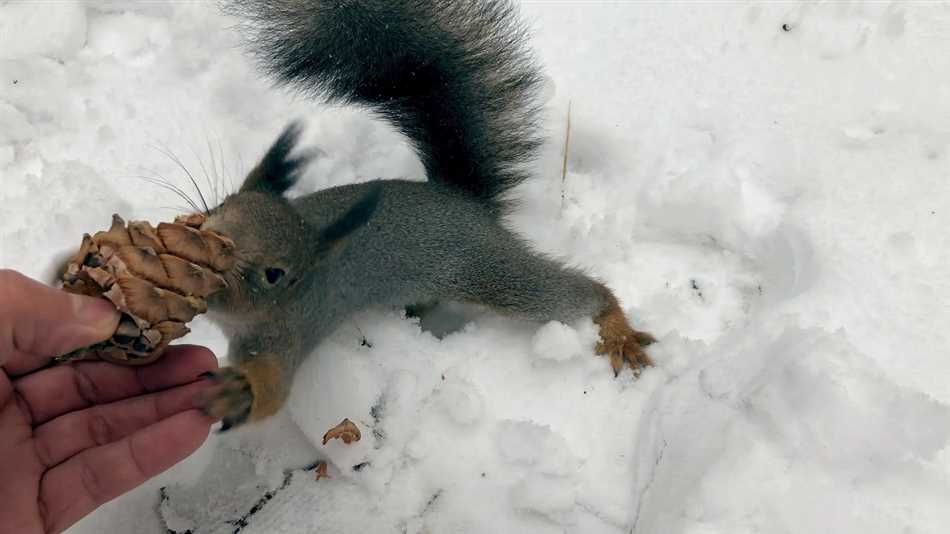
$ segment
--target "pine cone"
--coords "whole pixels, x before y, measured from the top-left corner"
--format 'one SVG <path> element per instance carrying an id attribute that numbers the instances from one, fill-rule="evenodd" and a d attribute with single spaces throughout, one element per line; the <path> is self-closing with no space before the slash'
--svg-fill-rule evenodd
<path id="1" fill-rule="evenodd" d="M 120 216 L 114 214 L 110 230 L 92 235 L 85 234 L 79 250 L 69 263 L 62 277 L 64 290 L 74 293 L 104 297 L 111 301 L 122 314 L 117 330 L 110 339 L 60 357 L 61 361 L 80 359 L 101 359 L 125 365 L 142 365 L 156 360 L 172 340 L 182 337 L 190 331 L 186 325 L 196 315 L 207 311 L 206 297 L 227 285 L 222 273 L 234 266 L 234 241 L 214 232 L 199 230 L 204 218 L 200 213 L 177 217 L 174 223 L 160 223 L 156 229 L 145 221 L 133 221 L 127 224 Z"/>

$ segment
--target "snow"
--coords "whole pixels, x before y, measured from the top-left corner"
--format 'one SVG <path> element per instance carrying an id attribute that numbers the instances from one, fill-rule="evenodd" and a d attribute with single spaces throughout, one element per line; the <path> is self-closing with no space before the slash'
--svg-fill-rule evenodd
<path id="1" fill-rule="evenodd" d="M 18 3 L 8 3 L 4 7 L 4 16 L 0 21 L 0 59 L 14 59 L 27 56 L 43 56 L 60 60 L 69 60 L 86 44 L 87 26 L 86 9 L 78 3 L 59 2 L 42 4 Z"/>
<path id="2" fill-rule="evenodd" d="M 597 335 L 591 322 L 538 324 L 502 318 L 483 310 L 450 310 L 464 327 L 445 334 L 396 310 L 370 309 L 349 320 L 299 371 L 287 409 L 268 422 L 213 437 L 190 459 L 78 523 L 70 532 L 360 532 L 811 533 L 940 533 L 950 521 L 950 387 L 950 181 L 950 8 L 937 3 L 526 3 L 522 6 L 547 73 L 547 144 L 534 180 L 517 191 L 524 201 L 509 223 L 543 250 L 587 269 L 613 286 L 635 324 L 661 340 L 649 350 L 658 365 L 635 380 L 628 371 L 615 380 L 606 361 L 593 355 Z M 399 135 L 359 110 L 326 107 L 269 87 L 240 52 L 231 21 L 205 3 L 11 3 L 0 4 L 0 201 L 0 265 L 51 280 L 54 254 L 72 250 L 82 232 L 106 226 L 111 213 L 159 222 L 184 209 L 182 200 L 139 177 L 159 175 L 188 186 L 170 151 L 192 170 L 210 198 L 231 190 L 287 121 L 307 119 L 306 142 L 321 152 L 296 193 L 377 177 L 420 177 L 423 170 Z M 347 417 L 361 428 L 360 442 L 321 444 L 323 433 Z M 226 339 L 203 319 L 188 340 L 225 353 Z M 560 178 L 568 104 L 572 127 L 567 176 Z M 326 461 L 331 478 L 317 481 L 309 466 Z"/>

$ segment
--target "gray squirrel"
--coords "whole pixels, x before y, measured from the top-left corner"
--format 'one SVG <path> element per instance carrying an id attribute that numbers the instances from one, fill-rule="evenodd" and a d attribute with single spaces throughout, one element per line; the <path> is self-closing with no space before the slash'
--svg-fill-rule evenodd
<path id="1" fill-rule="evenodd" d="M 636 372 L 652 362 L 642 348 L 655 340 L 649 334 L 632 329 L 611 289 L 584 273 L 538 253 L 502 223 L 501 216 L 510 206 L 505 193 L 528 177 L 527 167 L 540 147 L 538 91 L 541 77 L 535 61 L 525 46 L 526 33 L 508 0 L 235 0 L 229 8 L 242 18 L 249 46 L 266 72 L 279 82 L 338 103 L 363 105 L 394 126 L 410 140 L 426 169 L 427 182 L 389 179 L 335 187 L 290 200 L 284 195 L 304 171 L 308 156 L 293 155 L 301 127 L 293 123 L 282 133 L 237 191 L 208 212 L 203 227 L 233 238 L 240 256 L 238 264 L 227 276 L 229 288 L 209 298 L 209 308 L 230 339 L 229 366 L 208 375 L 215 385 L 205 399 L 205 411 L 222 421 L 222 430 L 271 416 L 285 403 L 296 369 L 330 333 L 354 313 L 373 305 L 406 306 L 443 300 L 482 304 L 500 313 L 532 320 L 569 322 L 591 316 L 601 330 L 597 352 L 608 355 L 616 375 L 626 362 Z"/>

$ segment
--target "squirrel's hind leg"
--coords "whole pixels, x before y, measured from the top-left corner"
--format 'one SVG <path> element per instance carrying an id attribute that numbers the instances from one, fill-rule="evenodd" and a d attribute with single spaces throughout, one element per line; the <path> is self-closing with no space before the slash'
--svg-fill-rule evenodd
<path id="1" fill-rule="evenodd" d="M 507 246 L 493 254 L 482 253 L 469 264 L 469 272 L 454 290 L 453 298 L 486 305 L 503 314 L 539 321 L 555 320 L 567 323 L 590 316 L 599 327 L 601 340 L 596 351 L 609 356 L 615 375 L 619 373 L 625 363 L 637 374 L 645 366 L 653 365 L 643 348 L 656 341 L 651 334 L 632 329 L 612 290 L 578 270 L 569 268 L 556 261 L 534 253 L 516 240 L 511 240 Z"/>

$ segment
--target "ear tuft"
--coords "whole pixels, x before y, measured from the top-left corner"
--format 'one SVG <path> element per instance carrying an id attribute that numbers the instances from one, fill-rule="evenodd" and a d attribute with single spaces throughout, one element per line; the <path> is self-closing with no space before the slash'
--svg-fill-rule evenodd
<path id="1" fill-rule="evenodd" d="M 292 158 L 290 154 L 298 143 L 303 127 L 300 122 L 294 121 L 287 126 L 269 149 L 258 165 L 250 172 L 241 187 L 241 191 L 257 191 L 277 195 L 281 195 L 298 181 L 304 168 L 313 157 L 313 152 L 305 153 Z"/>

